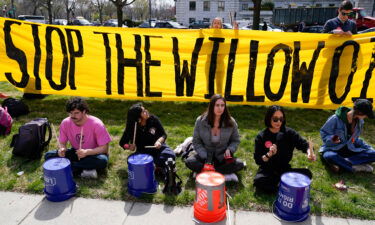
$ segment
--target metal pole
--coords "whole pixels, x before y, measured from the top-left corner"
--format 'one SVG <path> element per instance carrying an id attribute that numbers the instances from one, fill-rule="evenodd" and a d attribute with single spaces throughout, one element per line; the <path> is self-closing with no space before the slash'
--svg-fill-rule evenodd
<path id="1" fill-rule="evenodd" d="M 152 17 L 151 8 L 151 0 L 149 0 L 149 25 L 151 29 L 151 15 Z"/>

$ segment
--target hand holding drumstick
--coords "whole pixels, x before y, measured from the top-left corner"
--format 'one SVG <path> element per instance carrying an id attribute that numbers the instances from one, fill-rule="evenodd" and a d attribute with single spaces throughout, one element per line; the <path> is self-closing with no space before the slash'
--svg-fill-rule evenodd
<path id="1" fill-rule="evenodd" d="M 51 123 L 52 131 L 54 136 L 57 143 L 58 148 L 58 152 L 57 152 L 59 157 L 65 157 L 66 149 L 65 147 L 61 146 L 60 142 L 59 142 L 55 128 L 53 124 L 54 123 Z"/>

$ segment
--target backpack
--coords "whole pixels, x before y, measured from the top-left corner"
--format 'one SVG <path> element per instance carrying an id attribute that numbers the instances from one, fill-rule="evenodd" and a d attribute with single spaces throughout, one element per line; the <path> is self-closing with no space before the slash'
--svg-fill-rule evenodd
<path id="1" fill-rule="evenodd" d="M 0 107 L 0 135 L 9 135 L 11 131 L 12 123 L 13 121 L 11 115 L 8 113 L 7 108 L 8 107 L 2 108 L 4 107 Z"/>
<path id="2" fill-rule="evenodd" d="M 37 118 L 23 125 L 19 129 L 19 133 L 14 135 L 11 142 L 11 147 L 14 147 L 12 152 L 14 155 L 24 157 L 30 159 L 36 159 L 41 158 L 41 154 L 49 143 L 52 137 L 51 128 L 47 118 Z M 47 140 L 44 139 L 48 128 L 49 135 Z"/>
<path id="3" fill-rule="evenodd" d="M 163 192 L 164 194 L 173 195 L 177 195 L 181 192 L 182 188 L 181 189 L 182 183 L 182 182 L 181 178 L 177 175 L 176 171 L 176 167 L 175 162 L 172 158 L 167 158 L 169 159 L 165 162 L 166 166 L 166 176 L 165 176 Z"/>
<path id="4" fill-rule="evenodd" d="M 29 107 L 22 101 L 18 99 L 12 98 L 8 98 L 4 100 L 2 104 L 3 107 L 7 107 L 8 109 L 9 114 L 14 118 L 23 115 L 27 115 L 29 112 Z"/>

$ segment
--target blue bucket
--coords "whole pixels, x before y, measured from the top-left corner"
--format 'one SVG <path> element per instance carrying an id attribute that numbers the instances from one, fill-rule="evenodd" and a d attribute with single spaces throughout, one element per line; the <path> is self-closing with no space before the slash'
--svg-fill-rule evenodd
<path id="1" fill-rule="evenodd" d="M 155 180 L 153 159 L 151 155 L 145 154 L 134 154 L 128 157 L 128 193 L 136 197 L 140 197 L 144 193 L 155 193 L 157 190 L 157 181 Z"/>
<path id="2" fill-rule="evenodd" d="M 307 219 L 309 215 L 310 210 L 309 203 L 310 187 L 311 181 L 308 177 L 302 174 L 293 172 L 284 173 L 281 177 L 281 181 L 279 187 L 278 197 L 275 203 L 273 208 L 275 216 L 283 220 L 291 222 L 301 222 Z"/>
<path id="3" fill-rule="evenodd" d="M 43 165 L 45 186 L 44 191 L 46 197 L 49 201 L 58 202 L 66 200 L 72 197 L 76 194 L 76 184 L 73 179 L 72 171 L 70 161 L 65 158 L 53 158 L 46 161 Z"/>

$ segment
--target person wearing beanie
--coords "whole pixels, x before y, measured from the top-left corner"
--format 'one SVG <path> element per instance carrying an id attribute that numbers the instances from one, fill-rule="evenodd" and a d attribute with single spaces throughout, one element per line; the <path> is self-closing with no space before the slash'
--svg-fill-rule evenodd
<path id="1" fill-rule="evenodd" d="M 363 130 L 364 118 L 374 118 L 373 107 L 371 102 L 366 99 L 357 99 L 354 103 L 353 109 L 341 106 L 337 109 L 334 115 L 329 118 L 320 130 L 320 133 L 323 143 L 320 149 L 320 152 L 325 161 L 329 164 L 332 171 L 337 172 L 341 171 L 358 172 L 373 172 L 373 167 L 369 164 L 375 161 L 375 149 L 359 137 Z"/>

